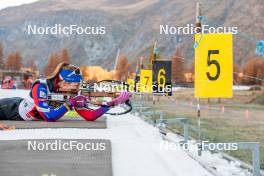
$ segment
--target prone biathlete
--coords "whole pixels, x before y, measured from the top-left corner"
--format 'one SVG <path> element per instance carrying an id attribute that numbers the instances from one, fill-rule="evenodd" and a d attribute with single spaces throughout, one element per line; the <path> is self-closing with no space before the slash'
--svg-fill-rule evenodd
<path id="1" fill-rule="evenodd" d="M 35 80 L 29 94 L 26 98 L 15 97 L 11 98 L 5 98 L 0 100 L 0 120 L 15 120 L 19 121 L 38 120 L 43 120 L 48 122 L 52 122 L 57 120 L 61 118 L 64 114 L 70 110 L 75 109 L 76 112 L 87 121 L 94 121 L 108 111 L 111 108 L 109 107 L 121 104 L 128 100 L 130 96 L 130 92 L 123 92 L 116 98 L 97 109 L 93 110 L 86 108 L 87 97 L 80 95 L 70 98 L 63 103 L 48 100 L 48 93 L 69 92 L 78 92 L 82 76 L 79 68 L 73 65 L 67 64 L 69 63 L 61 62 L 56 68 L 53 73 L 46 77 L 46 79 L 41 79 Z"/>

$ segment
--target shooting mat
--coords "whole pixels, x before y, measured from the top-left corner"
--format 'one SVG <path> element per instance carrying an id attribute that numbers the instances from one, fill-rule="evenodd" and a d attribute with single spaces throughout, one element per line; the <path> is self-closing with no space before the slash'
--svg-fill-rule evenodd
<path id="1" fill-rule="evenodd" d="M 35 121 L 9 121 L 1 120 L 0 123 L 9 126 L 13 126 L 17 129 L 29 129 L 48 128 L 79 128 L 98 129 L 104 129 L 107 127 L 106 122 L 106 118 L 107 117 L 103 116 L 99 118 L 95 121 L 86 121 L 82 118 L 78 116 L 65 116 L 55 122 Z"/>
<path id="2" fill-rule="evenodd" d="M 45 175 L 54 176 L 73 176 L 77 175 L 96 176 L 112 176 L 112 166 L 111 141 L 102 139 L 66 139 L 46 139 L 44 140 L 4 140 L 0 141 L 0 167 L 1 175 L 6 176 L 47 176 Z M 95 145 L 105 145 L 104 150 L 94 147 L 95 150 L 36 150 L 28 150 L 28 141 L 40 143 L 54 142 L 59 140 L 63 143 L 71 141 L 75 141 L 79 142 L 83 144 L 88 143 Z"/>

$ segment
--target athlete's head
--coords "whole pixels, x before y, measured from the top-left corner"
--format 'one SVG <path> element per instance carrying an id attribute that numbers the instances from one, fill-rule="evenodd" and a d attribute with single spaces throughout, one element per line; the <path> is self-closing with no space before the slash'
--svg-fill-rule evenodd
<path id="1" fill-rule="evenodd" d="M 73 65 L 63 62 L 56 67 L 56 68 L 53 73 L 46 77 L 46 79 L 52 80 L 54 81 L 54 85 L 56 89 L 56 90 L 61 91 L 67 91 L 65 92 L 72 91 L 77 91 L 79 90 L 79 86 L 82 79 L 82 77 L 81 72 L 79 68 Z"/>

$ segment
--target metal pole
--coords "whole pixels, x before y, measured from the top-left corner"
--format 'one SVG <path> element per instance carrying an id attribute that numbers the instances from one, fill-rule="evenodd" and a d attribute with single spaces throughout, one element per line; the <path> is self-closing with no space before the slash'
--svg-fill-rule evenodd
<path id="1" fill-rule="evenodd" d="M 161 111 L 160 114 L 160 120 L 162 120 L 162 122 L 164 118 L 163 111 Z"/>
<path id="2" fill-rule="evenodd" d="M 255 144 L 254 144 L 252 152 L 252 156 L 253 168 L 253 175 L 256 176 L 260 176 L 260 157 L 259 144 L 257 143 Z"/>
<path id="3" fill-rule="evenodd" d="M 120 49 L 118 48 L 116 57 L 115 62 L 114 69 L 117 69 L 117 66 L 120 53 Z"/>
<path id="4" fill-rule="evenodd" d="M 189 137 L 188 130 L 188 124 L 186 121 L 184 124 L 184 143 L 188 143 L 188 135 Z"/>
<path id="5" fill-rule="evenodd" d="M 142 113 L 143 105 L 142 98 L 142 94 L 140 94 L 140 115 Z"/>
<path id="6" fill-rule="evenodd" d="M 201 156 L 202 154 L 202 146 L 201 131 L 201 115 L 200 104 L 200 100 L 198 97 L 197 110 L 198 124 L 198 143 L 199 141 L 198 146 L 198 156 Z"/>
<path id="7" fill-rule="evenodd" d="M 198 148 L 198 156 L 201 156 L 202 154 L 202 146 L 201 131 L 201 119 L 200 100 L 198 97 L 197 102 L 197 109 L 198 125 L 198 143 L 199 141 Z M 200 27 L 200 30 L 202 25 L 201 22 L 201 21 L 199 17 L 201 16 L 201 5 L 202 4 L 198 3 L 196 5 L 196 27 Z M 201 30 L 197 31 L 200 33 L 201 33 Z"/>
<path id="8" fill-rule="evenodd" d="M 200 27 L 200 29 L 196 32 L 201 33 L 201 27 L 202 25 L 199 17 L 201 16 L 201 7 L 200 9 L 201 4 L 200 3 L 196 3 L 196 27 Z"/>

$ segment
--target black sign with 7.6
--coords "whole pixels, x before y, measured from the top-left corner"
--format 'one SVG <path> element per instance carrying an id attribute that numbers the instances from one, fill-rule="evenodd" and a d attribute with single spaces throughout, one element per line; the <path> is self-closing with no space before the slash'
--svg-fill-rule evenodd
<path id="1" fill-rule="evenodd" d="M 167 93 L 170 97 L 172 94 L 172 88 L 171 77 L 172 73 L 171 68 L 171 61 L 153 61 L 153 93 Z"/>

